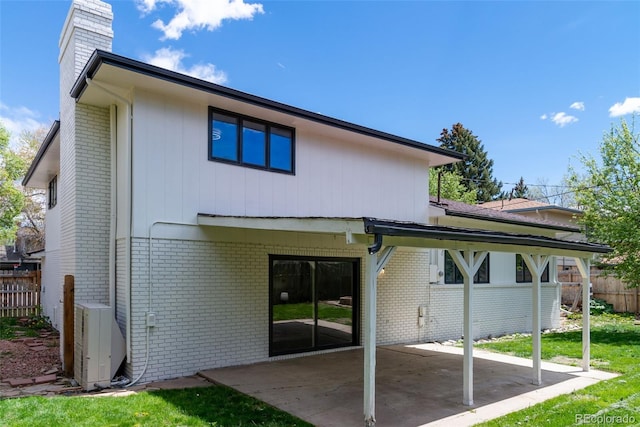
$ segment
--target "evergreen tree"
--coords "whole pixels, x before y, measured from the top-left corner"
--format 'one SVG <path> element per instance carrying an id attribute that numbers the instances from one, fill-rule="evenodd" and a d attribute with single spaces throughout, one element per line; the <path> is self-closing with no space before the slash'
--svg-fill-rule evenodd
<path id="1" fill-rule="evenodd" d="M 529 194 L 530 194 L 528 187 L 524 182 L 524 181 L 523 177 L 521 177 L 517 184 L 514 186 L 511 192 L 511 198 L 529 198 Z"/>
<path id="2" fill-rule="evenodd" d="M 457 151 L 468 156 L 465 160 L 449 165 L 443 166 L 448 170 L 458 172 L 463 178 L 463 183 L 468 189 L 477 192 L 477 201 L 490 201 L 500 194 L 500 190 L 502 183 L 497 181 L 493 176 L 493 160 L 489 159 L 482 143 L 470 130 L 464 128 L 461 123 L 455 123 L 450 131 L 446 128 L 442 130 L 440 136 L 437 140 L 441 147 Z"/>

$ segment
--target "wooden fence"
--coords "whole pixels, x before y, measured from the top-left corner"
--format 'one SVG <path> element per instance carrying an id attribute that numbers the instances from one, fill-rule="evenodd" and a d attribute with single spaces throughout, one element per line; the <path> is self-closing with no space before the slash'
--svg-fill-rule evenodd
<path id="1" fill-rule="evenodd" d="M 619 279 L 612 275 L 595 274 L 592 270 L 592 274 L 590 278 L 592 287 L 592 298 L 602 299 L 613 305 L 614 311 L 636 313 L 640 312 L 640 296 L 638 288 L 630 288 Z M 559 281 L 563 283 L 562 290 L 562 303 L 566 305 L 571 306 L 574 301 L 580 303 L 581 281 L 581 277 L 579 273 L 563 273 L 558 274 Z"/>
<path id="2" fill-rule="evenodd" d="M 36 315 L 40 314 L 41 294 L 41 274 L 39 271 L 35 272 L 27 272 L 11 271 L 8 273 L 0 272 L 0 317 L 19 317 Z"/>

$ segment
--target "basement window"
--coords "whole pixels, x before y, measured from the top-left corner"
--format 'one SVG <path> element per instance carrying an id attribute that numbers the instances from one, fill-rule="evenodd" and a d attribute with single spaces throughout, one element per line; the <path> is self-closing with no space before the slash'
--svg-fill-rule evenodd
<path id="1" fill-rule="evenodd" d="M 210 107 L 209 112 L 209 160 L 277 172 L 294 174 L 295 142 L 295 129 L 284 126 Z"/>

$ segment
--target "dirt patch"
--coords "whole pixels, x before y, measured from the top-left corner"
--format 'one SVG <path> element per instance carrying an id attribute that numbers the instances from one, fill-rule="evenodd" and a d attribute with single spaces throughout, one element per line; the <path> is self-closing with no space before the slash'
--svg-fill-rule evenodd
<path id="1" fill-rule="evenodd" d="M 23 337 L 15 338 L 8 340 L 0 340 L 0 381 L 4 381 L 12 378 L 29 378 L 41 376 L 47 372 L 52 373 L 55 369 L 55 373 L 61 373 L 62 367 L 59 352 L 59 336 L 57 332 L 46 332 L 40 336 L 31 338 Z"/>

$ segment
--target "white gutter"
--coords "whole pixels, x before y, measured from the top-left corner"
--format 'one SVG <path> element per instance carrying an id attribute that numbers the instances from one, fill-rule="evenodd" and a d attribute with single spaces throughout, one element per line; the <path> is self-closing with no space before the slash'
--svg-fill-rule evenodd
<path id="1" fill-rule="evenodd" d="M 125 278 L 126 337 L 125 341 L 126 345 L 126 357 L 127 361 L 131 362 L 131 255 L 132 208 L 132 126 L 133 118 L 131 101 L 105 88 L 87 77 L 85 80 L 88 86 L 94 87 L 106 93 L 124 103 L 126 107 L 127 124 L 126 139 L 126 188 L 129 190 L 127 211 L 128 219 L 125 223 L 125 255 L 124 260 L 125 264 L 124 269 L 126 273 Z M 112 305 L 115 315 L 115 257 L 116 221 L 113 217 L 111 220 L 109 265 L 110 271 L 109 275 L 110 279 L 110 301 L 114 300 Z M 112 176 L 111 180 L 112 190 L 112 200 L 111 209 L 117 209 L 117 204 L 113 199 L 117 199 L 117 158 L 114 162 L 115 153 L 112 151 Z M 112 211 L 111 216 L 117 216 L 115 211 Z M 114 139 L 112 135 L 112 144 L 115 144 Z"/>

